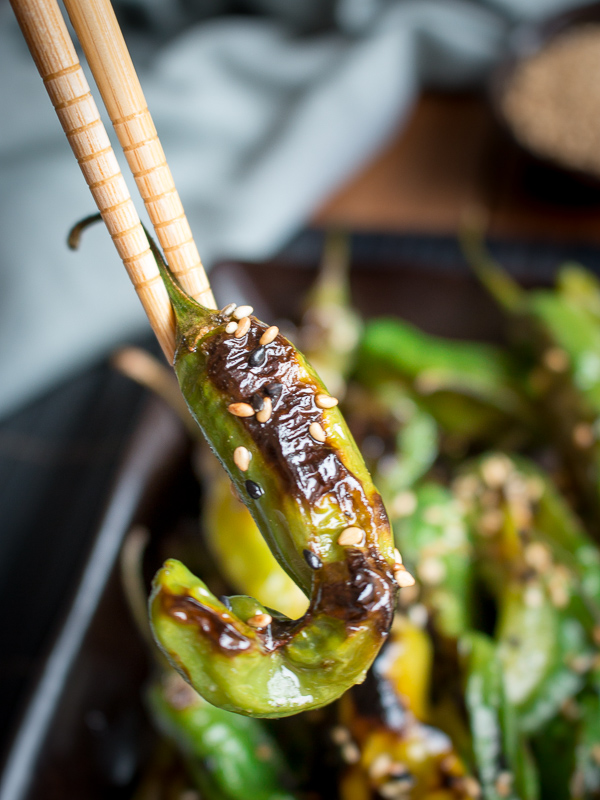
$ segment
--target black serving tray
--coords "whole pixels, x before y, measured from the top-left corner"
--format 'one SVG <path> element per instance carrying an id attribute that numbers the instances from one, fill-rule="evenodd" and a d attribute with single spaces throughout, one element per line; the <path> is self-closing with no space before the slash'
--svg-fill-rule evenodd
<path id="1" fill-rule="evenodd" d="M 132 796 L 139 775 L 150 756 L 154 736 L 143 708 L 142 689 L 149 670 L 147 652 L 129 616 L 120 582 L 118 559 L 121 542 L 134 523 L 148 527 L 152 537 L 147 562 L 149 576 L 165 556 L 193 552 L 199 536 L 198 515 L 200 492 L 190 462 L 190 446 L 179 420 L 157 399 L 146 397 L 140 410 L 137 394 L 129 428 L 130 442 L 118 470 L 83 569 L 62 573 L 64 596 L 72 597 L 57 634 L 47 653 L 18 722 L 4 724 L 5 739 L 9 739 L 0 786 L 0 800 L 92 800 Z M 364 315 L 397 314 L 431 332 L 452 337 L 497 340 L 502 337 L 503 321 L 498 311 L 470 274 L 454 240 L 443 237 L 360 235 L 353 237 L 352 291 L 356 306 Z M 304 293 L 314 279 L 322 247 L 322 233 L 306 230 L 277 258 L 261 264 L 222 263 L 213 273 L 212 281 L 218 301 L 251 302 L 258 316 L 269 321 L 299 318 Z M 566 259 L 580 260 L 600 272 L 600 250 L 565 245 L 558 249 L 541 243 L 495 243 L 495 254 L 523 284 L 549 283 L 556 267 Z M 25 592 L 0 612 L 5 617 L 21 613 L 21 625 L 27 631 L 28 617 L 36 611 Z M 57 563 L 69 556 L 69 550 L 48 550 Z M 66 505 L 72 500 L 65 487 L 61 501 Z M 112 408 L 109 402 L 104 412 L 108 426 Z M 57 542 L 69 543 L 57 530 Z"/>

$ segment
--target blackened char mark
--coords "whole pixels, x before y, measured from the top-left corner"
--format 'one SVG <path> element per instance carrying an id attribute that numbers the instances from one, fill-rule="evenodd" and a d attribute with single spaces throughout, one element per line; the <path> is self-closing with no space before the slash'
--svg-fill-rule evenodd
<path id="1" fill-rule="evenodd" d="M 323 613 L 342 620 L 350 627 L 359 626 L 368 622 L 381 637 L 387 635 L 392 622 L 395 601 L 394 580 L 387 564 L 374 550 L 352 549 L 348 550 L 345 561 L 327 564 L 324 569 L 315 574 L 316 585 L 311 610 L 313 614 Z"/>
<path id="2" fill-rule="evenodd" d="M 204 346 L 209 379 L 227 398 L 229 402 L 250 402 L 256 394 L 267 395 L 275 382 L 283 387 L 280 398 L 270 420 L 263 424 L 250 417 L 245 422 L 257 445 L 282 481 L 284 490 L 291 496 L 301 497 L 310 505 L 327 493 L 335 494 L 343 510 L 350 498 L 364 507 L 368 506 L 370 499 L 366 497 L 360 481 L 343 465 L 336 450 L 326 443 L 316 443 L 308 432 L 312 422 L 322 422 L 322 411 L 314 403 L 315 394 L 323 389 L 313 382 L 301 379 L 301 368 L 294 347 L 280 335 L 267 346 L 268 357 L 260 369 L 250 369 L 248 363 L 248 353 L 254 350 L 266 326 L 253 320 L 252 328 L 245 337 L 238 339 L 221 334 L 209 337 Z"/>
<path id="3" fill-rule="evenodd" d="M 224 620 L 218 612 L 207 608 L 189 595 L 173 595 L 165 592 L 162 596 L 162 610 L 164 614 L 173 618 L 179 623 L 193 626 L 201 630 L 219 651 L 225 655 L 234 656 L 251 648 L 252 642 L 237 631 L 233 625 Z"/>

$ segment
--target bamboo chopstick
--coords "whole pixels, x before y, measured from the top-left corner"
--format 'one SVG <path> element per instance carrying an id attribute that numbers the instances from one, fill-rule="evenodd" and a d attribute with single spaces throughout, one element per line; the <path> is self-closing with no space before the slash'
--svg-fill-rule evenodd
<path id="1" fill-rule="evenodd" d="M 215 308 L 215 302 L 178 194 L 153 122 L 147 107 L 144 95 L 120 28 L 109 0 L 63 0 L 126 157 L 168 263 L 185 290 L 203 305 Z"/>
<path id="2" fill-rule="evenodd" d="M 168 360 L 172 363 L 174 348 L 174 317 L 170 302 L 132 200 L 69 35 L 67 28 L 56 0 L 10 0 L 17 19 L 69 142 L 100 212 L 140 299 L 155 333 Z"/>

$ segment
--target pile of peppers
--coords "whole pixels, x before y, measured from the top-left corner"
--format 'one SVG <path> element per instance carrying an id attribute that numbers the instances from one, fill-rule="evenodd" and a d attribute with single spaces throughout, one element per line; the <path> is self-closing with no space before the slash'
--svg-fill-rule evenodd
<path id="1" fill-rule="evenodd" d="M 162 737 L 151 768 L 141 781 L 135 799 L 164 798 L 183 800 L 459 800 L 569 800 L 600 798 L 600 284 L 593 274 L 571 263 L 560 270 L 553 288 L 523 290 L 491 259 L 476 231 L 465 235 L 465 252 L 478 277 L 506 314 L 505 346 L 436 338 L 397 318 L 362 320 L 352 307 L 348 283 L 349 243 L 340 233 L 329 236 L 320 272 L 292 344 L 280 331 L 231 306 L 216 313 L 188 299 L 160 262 L 179 325 L 175 371 L 189 408 L 208 441 L 196 461 L 204 488 L 200 525 L 207 571 L 197 578 L 179 561 L 169 560 L 155 578 L 149 603 L 156 676 L 145 692 L 149 714 Z M 228 586 L 228 596 L 215 596 L 209 586 Z"/>

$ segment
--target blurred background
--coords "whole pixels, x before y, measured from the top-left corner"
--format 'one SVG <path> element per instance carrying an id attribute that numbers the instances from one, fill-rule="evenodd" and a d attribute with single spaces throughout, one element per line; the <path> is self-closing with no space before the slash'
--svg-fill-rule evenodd
<path id="1" fill-rule="evenodd" d="M 560 51 L 547 51 L 556 33 L 600 19 L 600 3 L 587 7 L 561 0 L 137 0 L 114 3 L 200 252 L 208 269 L 233 262 L 265 262 L 279 266 L 271 275 L 271 301 L 294 290 L 285 267 L 314 266 L 320 257 L 323 230 L 334 227 L 352 232 L 354 252 L 363 264 L 385 263 L 424 277 L 416 295 L 422 304 L 439 276 L 467 270 L 455 238 L 466 209 L 484 211 L 494 249 L 515 275 L 526 282 L 549 281 L 558 263 L 573 258 L 600 272 L 600 34 L 594 31 Z M 0 284 L 0 610 L 23 598 L 27 627 L 9 613 L 0 617 L 0 639 L 12 643 L 0 657 L 1 713 L 13 721 L 85 556 L 118 461 L 140 408 L 142 392 L 107 366 L 113 348 L 128 341 L 154 348 L 146 320 L 106 231 L 99 226 L 87 232 L 77 253 L 66 249 L 66 233 L 75 222 L 96 210 L 8 5 L 0 4 Z M 471 336 L 464 306 L 451 306 L 451 291 L 427 310 L 430 331 Z M 225 277 L 216 287 L 218 303 L 242 299 L 226 293 L 244 286 Z M 411 309 L 416 320 L 424 316 L 424 307 Z"/>

